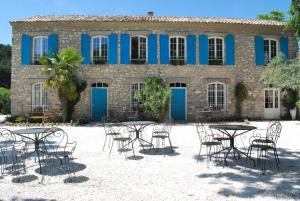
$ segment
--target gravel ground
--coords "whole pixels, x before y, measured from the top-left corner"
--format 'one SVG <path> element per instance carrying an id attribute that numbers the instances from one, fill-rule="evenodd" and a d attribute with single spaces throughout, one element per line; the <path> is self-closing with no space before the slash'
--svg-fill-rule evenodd
<path id="1" fill-rule="evenodd" d="M 194 124 L 180 124 L 173 126 L 171 134 L 172 143 L 175 148 L 175 153 L 171 153 L 169 149 L 165 149 L 165 157 L 162 151 L 147 151 L 143 152 L 141 147 L 135 146 L 136 157 L 131 157 L 131 152 L 128 152 L 129 159 L 125 160 L 124 154 L 119 155 L 115 148 L 110 158 L 108 158 L 109 149 L 102 150 L 104 139 L 104 128 L 94 125 L 83 127 L 62 127 L 69 135 L 70 141 L 76 140 L 78 144 L 74 156 L 75 177 L 71 181 L 67 174 L 63 171 L 51 176 L 38 174 L 38 166 L 34 165 L 34 158 L 26 159 L 27 173 L 21 176 L 20 182 L 16 181 L 16 178 L 11 175 L 0 176 L 0 200 L 95 200 L 149 201 L 160 200 L 172 201 L 205 200 L 300 200 L 300 122 L 295 121 L 283 122 L 283 131 L 278 143 L 279 155 L 281 161 L 279 173 L 276 169 L 273 160 L 267 163 L 267 173 L 263 177 L 259 168 L 253 168 L 251 163 L 246 164 L 245 159 L 235 160 L 231 155 L 227 166 L 223 167 L 223 162 L 214 160 L 207 165 L 206 158 L 201 156 L 197 164 L 197 158 L 199 143 Z M 247 147 L 250 133 L 241 138 L 236 139 L 241 148 Z M 250 122 L 250 124 L 261 128 L 266 128 L 267 122 Z M 149 140 L 151 135 L 151 126 L 144 130 L 144 138 Z M 18 128 L 9 128 L 13 130 Z"/>

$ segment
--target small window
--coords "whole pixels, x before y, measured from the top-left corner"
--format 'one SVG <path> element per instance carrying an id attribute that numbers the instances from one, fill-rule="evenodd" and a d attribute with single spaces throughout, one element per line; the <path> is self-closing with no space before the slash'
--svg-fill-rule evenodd
<path id="1" fill-rule="evenodd" d="M 108 84 L 107 83 L 103 83 L 99 82 L 101 83 L 95 83 L 91 84 L 91 87 L 108 87 Z"/>
<path id="2" fill-rule="evenodd" d="M 225 84 L 221 83 L 212 83 L 208 84 L 208 106 L 210 110 L 215 111 L 225 111 L 226 109 L 226 95 Z"/>
<path id="3" fill-rule="evenodd" d="M 139 102 L 136 98 L 136 94 L 140 94 L 144 86 L 144 83 L 135 83 L 131 85 L 131 111 L 136 111 L 138 110 L 138 106 Z"/>
<path id="4" fill-rule="evenodd" d="M 32 56 L 33 61 L 32 61 L 34 65 L 40 65 L 39 59 L 43 56 L 47 56 L 48 54 L 48 37 L 43 36 L 33 37 L 33 58 Z"/>
<path id="5" fill-rule="evenodd" d="M 223 65 L 224 51 L 223 39 L 221 38 L 209 38 L 209 65 Z"/>
<path id="6" fill-rule="evenodd" d="M 47 90 L 43 87 L 43 83 L 37 83 L 32 85 L 32 100 L 31 111 L 34 112 L 41 112 L 48 111 L 48 109 Z"/>
<path id="7" fill-rule="evenodd" d="M 265 41 L 264 39 L 264 63 L 267 65 L 275 56 L 276 58 L 277 52 L 277 41 L 275 40 L 270 39 L 266 39 Z"/>
<path id="8" fill-rule="evenodd" d="M 185 63 L 185 38 L 181 37 L 171 37 L 170 40 L 170 63 L 174 65 L 184 65 Z"/>
<path id="9" fill-rule="evenodd" d="M 131 37 L 131 63 L 134 64 L 146 64 L 146 56 L 147 42 L 146 37 L 140 36 L 133 36 L 135 37 Z"/>
<path id="10" fill-rule="evenodd" d="M 108 38 L 105 36 L 96 36 L 98 37 L 93 37 L 92 44 L 92 60 L 93 64 L 105 64 L 107 63 L 108 53 Z"/>
<path id="11" fill-rule="evenodd" d="M 177 82 L 176 83 L 172 83 L 171 82 L 170 87 L 186 87 L 186 84 L 184 83 Z"/>

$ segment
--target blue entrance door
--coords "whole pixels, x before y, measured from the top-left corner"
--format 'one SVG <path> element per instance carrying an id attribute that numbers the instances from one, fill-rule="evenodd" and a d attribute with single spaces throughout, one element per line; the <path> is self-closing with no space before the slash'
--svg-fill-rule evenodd
<path id="1" fill-rule="evenodd" d="M 91 101 L 92 107 L 92 120 L 97 121 L 101 121 L 103 117 L 106 117 L 107 115 L 107 88 L 94 88 L 96 87 L 90 89 L 93 91 L 91 93 L 92 97 Z"/>
<path id="2" fill-rule="evenodd" d="M 182 87 L 184 88 L 172 88 L 171 106 L 171 116 L 173 120 L 186 120 L 186 88 Z"/>

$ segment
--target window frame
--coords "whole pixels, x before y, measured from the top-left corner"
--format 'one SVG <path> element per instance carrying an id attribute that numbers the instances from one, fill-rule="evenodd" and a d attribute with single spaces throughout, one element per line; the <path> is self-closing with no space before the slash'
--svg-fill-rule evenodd
<path id="1" fill-rule="evenodd" d="M 48 42 L 48 36 L 40 35 L 36 36 L 35 35 L 32 39 L 32 48 L 31 61 L 33 65 L 38 65 L 42 65 L 38 63 L 40 62 L 37 63 L 37 64 L 34 62 L 36 61 L 34 57 L 35 51 L 35 42 L 36 44 L 35 40 L 39 38 L 43 38 L 41 39 L 45 38 L 47 40 L 47 44 Z M 42 43 L 40 51 L 41 54 L 43 51 L 44 44 Z M 42 54 L 40 55 L 44 56 L 48 55 L 48 52 L 49 44 L 46 45 L 48 46 L 47 50 L 47 54 L 46 55 L 42 55 Z"/>
<path id="2" fill-rule="evenodd" d="M 225 56 L 226 58 L 225 51 L 225 41 L 224 37 L 216 36 L 210 36 L 212 37 L 208 37 L 208 65 L 225 65 Z M 215 48 L 214 50 L 214 54 L 215 58 L 217 54 L 217 44 L 216 40 L 219 39 L 223 40 L 222 41 L 222 64 L 210 64 L 209 53 L 209 41 L 210 39 L 214 39 L 215 40 L 214 43 L 215 41 L 214 48 Z"/>
<path id="3" fill-rule="evenodd" d="M 278 56 L 279 52 L 279 42 L 276 38 L 272 38 L 268 37 L 267 38 L 263 38 L 263 44 L 264 60 L 264 65 L 266 65 L 272 60 L 271 55 L 271 41 L 275 41 L 276 43 L 276 56 L 274 57 Z M 269 48 L 269 52 L 268 54 L 269 58 L 270 58 L 268 62 L 265 61 L 265 53 L 264 49 L 265 45 L 264 46 L 265 41 L 268 41 Z"/>
<path id="4" fill-rule="evenodd" d="M 223 110 L 211 110 L 214 112 L 226 112 L 227 110 L 227 91 L 228 91 L 226 83 L 220 82 L 211 82 L 207 84 L 207 108 L 210 108 L 209 101 L 209 86 L 213 84 L 215 85 L 214 90 L 215 100 L 214 100 L 216 105 L 218 97 L 217 94 L 217 85 L 219 84 L 223 85 L 224 89 L 224 95 L 223 100 L 224 104 L 223 106 Z M 215 104 L 214 107 L 216 106 Z"/>
<path id="5" fill-rule="evenodd" d="M 179 54 L 178 47 L 178 39 L 181 38 L 184 40 L 184 55 L 183 62 L 185 63 L 179 65 L 185 65 L 187 62 L 187 47 L 186 42 L 187 44 L 186 37 L 187 36 L 183 36 L 173 35 L 175 36 L 170 36 L 169 39 L 169 63 L 172 64 L 171 53 L 171 40 L 172 38 L 176 38 L 176 58 L 178 58 L 178 52 Z"/>
<path id="6" fill-rule="evenodd" d="M 35 109 L 42 106 L 43 112 L 48 111 L 48 91 L 45 87 L 44 89 L 43 84 L 45 83 L 41 82 L 36 82 L 38 83 L 32 83 L 31 88 L 31 112 L 35 112 Z M 38 86 L 36 85 L 40 85 L 40 87 L 39 92 L 40 96 L 39 100 L 42 105 L 36 105 L 36 96 L 35 86 Z M 45 99 L 45 103 L 42 102 L 44 102 L 43 100 Z"/>
<path id="7" fill-rule="evenodd" d="M 91 49 L 90 53 L 91 59 L 91 64 L 98 65 L 108 64 L 109 52 L 109 37 L 105 35 L 96 35 L 98 36 L 93 36 L 91 39 Z M 94 45 L 94 39 L 96 38 L 106 38 L 107 40 L 107 55 L 106 62 L 102 64 L 103 63 L 94 63 L 94 57 L 93 53 L 94 47 L 93 49 Z M 101 50 L 101 45 L 99 45 L 99 56 L 101 59 L 102 55 L 100 57 L 101 52 L 102 48 Z"/>
<path id="8" fill-rule="evenodd" d="M 135 83 L 131 83 L 130 86 L 130 111 L 132 112 L 136 112 L 137 110 L 137 108 L 139 103 L 137 104 L 136 109 L 136 110 L 134 109 L 132 108 L 134 108 L 133 105 L 133 98 L 134 100 L 133 93 L 133 85 L 136 84 L 138 85 L 138 91 L 141 92 L 141 85 L 145 85 L 145 83 L 141 82 L 133 82 Z"/>
<path id="9" fill-rule="evenodd" d="M 137 37 L 138 37 L 138 58 L 140 55 L 140 38 L 145 38 L 146 40 L 146 48 L 145 46 L 146 51 L 145 64 L 140 64 L 143 65 L 148 64 L 148 37 L 143 35 L 133 35 L 131 36 L 130 37 L 130 46 L 129 44 L 130 50 L 130 64 L 134 64 L 139 65 L 139 63 L 132 63 L 132 38 Z"/>

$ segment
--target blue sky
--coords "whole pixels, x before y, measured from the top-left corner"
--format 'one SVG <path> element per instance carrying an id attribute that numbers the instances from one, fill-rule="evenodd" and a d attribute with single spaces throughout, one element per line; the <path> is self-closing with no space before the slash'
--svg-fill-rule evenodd
<path id="1" fill-rule="evenodd" d="M 154 11 L 154 15 L 165 16 L 188 16 L 211 17 L 253 18 L 257 17 L 257 14 L 266 13 L 272 10 L 281 10 L 287 12 L 290 4 L 291 0 L 4 0 L 1 1 L 0 24 L 0 43 L 7 44 L 11 44 L 11 28 L 9 21 L 35 15 L 62 15 L 81 14 L 102 15 L 145 15 L 150 10 Z"/>

